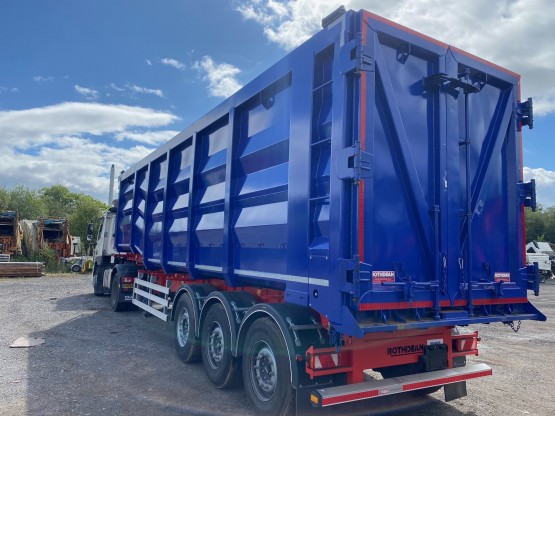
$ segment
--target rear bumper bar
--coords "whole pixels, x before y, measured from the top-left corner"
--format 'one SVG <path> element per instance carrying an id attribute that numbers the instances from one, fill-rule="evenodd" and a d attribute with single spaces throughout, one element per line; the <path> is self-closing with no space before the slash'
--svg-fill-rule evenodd
<path id="1" fill-rule="evenodd" d="M 457 368 L 452 368 L 420 374 L 380 380 L 369 381 L 355 384 L 318 389 L 311 393 L 310 397 L 313 407 L 323 407 L 384 396 L 408 392 L 416 390 L 447 385 L 492 375 L 492 369 L 486 364 L 481 363 Z"/>

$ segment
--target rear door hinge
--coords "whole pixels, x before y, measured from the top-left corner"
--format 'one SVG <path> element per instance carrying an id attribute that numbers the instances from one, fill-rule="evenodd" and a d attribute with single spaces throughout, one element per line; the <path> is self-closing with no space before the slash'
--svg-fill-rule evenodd
<path id="1" fill-rule="evenodd" d="M 373 177 L 373 155 L 368 152 L 362 150 L 359 141 L 352 146 L 342 149 L 338 158 L 338 170 L 339 178 L 343 180 L 352 180 L 356 185 L 361 180 L 367 179 Z"/>
<path id="2" fill-rule="evenodd" d="M 362 38 L 362 34 L 358 33 L 354 39 L 343 46 L 340 55 L 340 63 L 341 73 L 346 74 L 350 73 L 359 74 L 368 71 L 374 71 L 374 59 L 369 49 L 364 44 Z"/>
<path id="3" fill-rule="evenodd" d="M 525 267 L 527 282 L 527 289 L 533 291 L 535 296 L 539 296 L 539 282 L 540 280 L 539 267 L 537 262 L 534 263 Z"/>
<path id="4" fill-rule="evenodd" d="M 536 186 L 535 179 L 532 179 L 528 182 L 521 182 L 517 183 L 517 188 L 518 194 L 525 207 L 528 207 L 532 209 L 532 211 L 536 211 Z"/>
<path id="5" fill-rule="evenodd" d="M 437 89 L 438 89 L 456 96 L 461 92 L 466 94 L 477 93 L 481 90 L 480 84 L 476 84 L 459 78 L 450 76 L 445 73 L 439 73 L 427 77 L 423 79 L 423 86 L 424 90 L 432 92 Z"/>
<path id="6" fill-rule="evenodd" d="M 517 102 L 516 105 L 515 115 L 517 124 L 517 129 L 520 131 L 523 126 L 527 125 L 531 130 L 533 127 L 533 102 L 532 98 L 528 98 L 527 101 L 521 102 Z"/>
<path id="7" fill-rule="evenodd" d="M 349 293 L 353 296 L 353 302 L 358 303 L 360 296 L 370 289 L 372 282 L 372 265 L 360 261 L 359 255 L 355 255 L 353 259 L 338 259 L 336 266 L 338 273 L 338 280 L 339 288 L 342 292 Z"/>

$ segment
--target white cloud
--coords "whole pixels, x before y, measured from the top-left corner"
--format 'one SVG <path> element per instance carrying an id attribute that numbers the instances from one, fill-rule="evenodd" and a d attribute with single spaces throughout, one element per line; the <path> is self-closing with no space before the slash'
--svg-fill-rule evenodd
<path id="1" fill-rule="evenodd" d="M 99 95 L 99 94 L 97 90 L 79 86 L 80 85 L 75 85 L 74 87 L 75 91 L 83 96 L 88 99 L 94 100 L 98 99 Z"/>
<path id="2" fill-rule="evenodd" d="M 172 123 L 179 118 L 171 114 L 134 106 L 120 105 L 111 105 L 95 103 L 67 103 L 18 111 L 8 111 L 0 112 L 0 126 L 3 130 L 0 139 L 4 144 L 11 144 L 17 148 L 27 148 L 35 145 L 46 144 L 56 137 L 70 135 L 90 134 L 99 136 L 108 133 L 122 132 L 130 128 L 142 128 L 161 127 Z"/>
<path id="3" fill-rule="evenodd" d="M 52 82 L 54 81 L 54 77 L 50 76 L 34 76 L 33 79 L 36 82 Z"/>
<path id="4" fill-rule="evenodd" d="M 165 98 L 163 91 L 159 89 L 152 89 L 145 87 L 140 86 L 133 84 L 127 84 L 122 87 L 118 86 L 114 83 L 111 83 L 109 87 L 112 89 L 122 93 L 128 91 L 133 93 L 144 94 L 150 94 L 161 98 Z"/>
<path id="5" fill-rule="evenodd" d="M 119 87 L 114 83 L 110 83 L 110 88 L 119 92 L 124 92 L 128 91 L 137 94 L 151 94 L 160 98 L 164 98 L 164 93 L 159 89 L 150 89 L 147 87 L 142 87 L 138 85 L 127 84 L 123 87 Z M 75 85 L 75 90 L 82 95 L 88 100 L 98 100 L 99 94 L 97 90 L 79 86 L 80 85 Z"/>
<path id="6" fill-rule="evenodd" d="M 245 19 L 253 20 L 262 25 L 265 33 L 269 40 L 288 50 L 293 48 L 306 40 L 321 28 L 321 19 L 336 9 L 338 5 L 337 0 L 286 0 L 280 3 L 273 0 L 247 0 L 239 3 L 237 9 Z"/>
<path id="7" fill-rule="evenodd" d="M 158 146 L 163 144 L 175 136 L 179 132 L 174 130 L 162 130 L 164 131 L 138 132 L 122 132 L 115 135 L 115 138 L 118 142 L 127 141 L 153 146 Z"/>
<path id="8" fill-rule="evenodd" d="M 347 9 L 365 9 L 482 57 L 522 75 L 523 98 L 534 96 L 536 115 L 542 115 L 555 111 L 555 41 L 551 38 L 555 25 L 555 12 L 551 0 L 491 0 L 487 3 L 482 0 L 466 0 L 463 10 L 459 0 L 343 0 Z M 269 40 L 288 50 L 298 45 L 320 29 L 321 19 L 338 7 L 338 0 L 286 0 L 279 2 L 272 0 L 241 0 L 236 9 L 247 19 L 255 21 L 260 24 Z"/>
<path id="9" fill-rule="evenodd" d="M 545 207 L 555 205 L 555 171 L 547 170 L 543 168 L 534 168 L 524 167 L 524 180 L 528 181 L 535 178 L 536 184 L 536 188 L 537 202 Z"/>
<path id="10" fill-rule="evenodd" d="M 185 64 L 176 59 L 170 58 L 163 58 L 159 61 L 164 65 L 165 65 L 173 67 L 176 69 L 183 70 L 186 68 Z"/>
<path id="11" fill-rule="evenodd" d="M 104 200 L 103 193 L 107 193 L 108 185 L 107 175 L 112 162 L 120 169 L 127 168 L 147 155 L 152 149 L 141 146 L 135 146 L 131 148 L 120 148 L 78 137 L 66 137 L 46 146 L 42 146 L 31 154 L 24 152 L 7 152 L 4 157 L 5 146 L 0 145 L 1 158 L 0 167 L 0 182 L 13 184 L 20 183 L 33 187 L 40 187 L 55 184 L 64 184 L 72 189 L 90 194 Z"/>
<path id="12" fill-rule="evenodd" d="M 19 89 L 16 87 L 11 87 L 0 86 L 0 95 L 1 93 L 12 92 L 19 92 Z"/>
<path id="13" fill-rule="evenodd" d="M 11 185 L 22 183 L 32 187 L 48 186 L 57 183 L 65 184 L 75 190 L 79 190 L 102 198 L 107 188 L 107 175 L 112 162 L 121 170 L 128 167 L 148 154 L 151 150 L 150 144 L 155 135 L 149 137 L 156 129 L 173 123 L 180 119 L 172 114 L 134 106 L 118 105 L 107 105 L 95 103 L 65 103 L 56 105 L 19 111 L 0 111 L 0 127 L 3 131 L 0 135 L 0 184 Z M 129 133 L 131 141 L 134 134 L 142 133 L 143 129 L 148 138 L 138 141 L 143 144 L 129 147 L 117 147 L 118 135 Z M 166 141 L 169 131 L 159 131 L 160 142 Z"/>
<path id="14" fill-rule="evenodd" d="M 141 94 L 149 94 L 163 98 L 164 96 L 162 90 L 158 89 L 152 89 L 135 85 L 126 85 L 127 89 L 133 92 Z"/>
<path id="15" fill-rule="evenodd" d="M 208 83 L 208 91 L 210 96 L 217 97 L 222 97 L 226 98 L 238 90 L 242 86 L 235 76 L 240 73 L 240 69 L 230 64 L 224 63 L 217 63 L 209 56 L 205 56 L 199 61 L 192 66 L 202 74 L 202 79 Z"/>
<path id="16" fill-rule="evenodd" d="M 145 61 L 147 64 L 147 65 L 151 66 L 153 65 L 151 61 L 149 59 L 145 59 Z"/>

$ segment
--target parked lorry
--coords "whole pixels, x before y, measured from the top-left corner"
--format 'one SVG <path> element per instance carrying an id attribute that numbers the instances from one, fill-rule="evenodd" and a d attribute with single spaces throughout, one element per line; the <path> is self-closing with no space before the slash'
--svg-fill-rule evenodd
<path id="1" fill-rule="evenodd" d="M 16 211 L 0 211 L 0 255 L 4 255 L 8 258 L 13 255 L 21 254 L 21 232 L 18 215 Z"/>
<path id="2" fill-rule="evenodd" d="M 324 19 L 322 30 L 181 133 L 119 176 L 119 192 L 98 233 L 92 283 L 96 295 L 110 294 L 114 312 L 134 306 L 173 325 L 176 351 L 185 363 L 201 359 L 209 379 L 220 389 L 242 380 L 250 403 L 259 414 L 288 414 L 305 401 L 317 408 L 412 391 L 426 392 L 443 386 L 447 401 L 466 394 L 466 381 L 493 374 L 487 363 L 466 363 L 478 353 L 478 334 L 467 326 L 500 322 L 516 328 L 514 321 L 546 319 L 527 299 L 527 290 L 540 291 L 537 267 L 525 264 L 524 207 L 535 207 L 535 182 L 522 182 L 521 129 L 533 123 L 532 100 L 520 101 L 518 74 L 367 12 L 338 10 Z"/>
<path id="3" fill-rule="evenodd" d="M 540 281 L 544 282 L 548 279 L 553 279 L 555 275 L 555 252 L 548 242 L 531 241 L 526 246 L 526 256 L 527 264 L 533 264 L 537 262 L 540 276 Z"/>
<path id="4" fill-rule="evenodd" d="M 75 242 L 70 234 L 68 220 L 65 218 L 40 218 L 37 220 L 22 220 L 21 224 L 23 233 L 23 239 L 24 253 L 28 256 L 33 253 L 39 253 L 42 247 L 47 247 L 53 250 L 57 259 L 63 258 L 73 255 Z"/>

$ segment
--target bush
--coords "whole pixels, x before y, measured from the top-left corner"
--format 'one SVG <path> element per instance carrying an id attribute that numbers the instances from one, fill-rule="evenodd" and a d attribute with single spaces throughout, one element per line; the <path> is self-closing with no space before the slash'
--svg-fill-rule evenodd
<path id="1" fill-rule="evenodd" d="M 44 264 L 46 273 L 53 273 L 68 272 L 69 270 L 61 265 L 59 261 L 56 257 L 56 251 L 48 246 L 42 246 L 39 251 L 40 252 L 31 253 L 27 256 L 23 255 L 18 255 L 12 256 L 11 260 L 15 262 L 41 262 Z"/>

